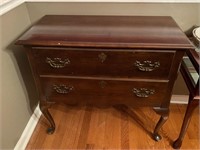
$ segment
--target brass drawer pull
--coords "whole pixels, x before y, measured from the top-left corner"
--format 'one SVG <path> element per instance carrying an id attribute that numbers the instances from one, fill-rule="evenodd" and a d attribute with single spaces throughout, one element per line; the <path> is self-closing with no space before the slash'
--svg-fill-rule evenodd
<path id="1" fill-rule="evenodd" d="M 60 58 L 54 58 L 52 59 L 48 57 L 46 59 L 46 63 L 48 63 L 51 67 L 56 68 L 62 68 L 69 64 L 70 64 L 70 60 L 67 58 L 63 60 Z"/>
<path id="2" fill-rule="evenodd" d="M 133 88 L 132 92 L 138 97 L 149 97 L 149 95 L 151 95 L 155 93 L 155 90 L 153 89 L 139 88 L 141 89 Z"/>
<path id="3" fill-rule="evenodd" d="M 136 65 L 140 71 L 142 71 L 149 72 L 154 70 L 160 66 L 160 62 L 159 61 L 155 62 L 154 63 L 148 60 L 145 61 L 144 60 L 142 64 L 140 61 L 136 61 L 135 63 L 135 67 Z"/>
<path id="4" fill-rule="evenodd" d="M 63 84 L 59 84 L 61 85 L 53 85 L 53 89 L 58 93 L 63 94 L 68 94 L 69 92 L 73 90 L 73 86 L 67 86 Z"/>
<path id="5" fill-rule="evenodd" d="M 107 56 L 106 54 L 102 52 L 102 54 L 101 52 L 98 56 L 99 59 L 102 63 L 106 60 Z"/>

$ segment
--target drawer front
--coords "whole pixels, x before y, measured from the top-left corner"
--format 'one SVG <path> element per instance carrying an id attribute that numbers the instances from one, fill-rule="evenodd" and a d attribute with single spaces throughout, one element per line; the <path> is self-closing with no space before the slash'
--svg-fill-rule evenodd
<path id="1" fill-rule="evenodd" d="M 155 82 L 148 82 L 126 81 L 109 80 L 89 79 L 81 79 L 57 78 L 43 77 L 41 78 L 43 93 L 47 98 L 48 101 L 63 102 L 69 104 L 104 104 L 109 105 L 120 104 L 124 104 L 134 106 L 134 105 L 147 106 L 160 106 L 161 102 L 163 101 L 166 94 L 167 82 L 161 82 L 163 83 Z"/>
<path id="2" fill-rule="evenodd" d="M 175 52 L 173 51 L 152 51 L 136 50 L 132 51 L 120 50 L 101 50 L 95 49 L 91 50 L 81 49 L 50 49 L 33 49 L 32 52 L 36 66 L 40 75 L 57 75 L 90 76 L 108 76 L 115 77 L 142 78 L 146 78 L 167 79 L 170 71 L 171 66 Z"/>

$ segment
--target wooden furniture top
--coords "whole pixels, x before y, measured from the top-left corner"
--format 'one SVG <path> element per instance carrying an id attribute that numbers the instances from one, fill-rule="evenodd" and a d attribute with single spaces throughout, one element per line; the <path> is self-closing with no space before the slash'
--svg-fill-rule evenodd
<path id="1" fill-rule="evenodd" d="M 114 16 L 76 16 L 54 15 L 46 15 L 18 40 L 16 44 L 24 45 L 41 46 L 58 46 L 81 47 L 105 47 L 110 48 L 114 47 L 123 48 L 157 48 L 178 49 L 193 48 L 189 41 L 173 19 L 168 16 Z"/>

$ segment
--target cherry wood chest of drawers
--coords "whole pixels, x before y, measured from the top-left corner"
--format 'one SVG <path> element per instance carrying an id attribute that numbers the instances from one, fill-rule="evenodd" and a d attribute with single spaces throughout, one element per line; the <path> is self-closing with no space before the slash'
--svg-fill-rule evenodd
<path id="1" fill-rule="evenodd" d="M 40 108 L 43 114 L 50 123 L 50 128 L 48 128 L 48 133 L 53 133 L 55 129 L 55 124 L 53 119 L 48 110 L 51 105 L 55 103 L 101 105 L 114 105 L 123 104 L 132 107 L 152 106 L 161 117 L 155 128 L 153 134 L 154 140 L 161 140 L 158 131 L 167 119 L 169 114 L 169 107 L 172 90 L 179 68 L 182 58 L 186 50 L 192 48 L 192 46 L 184 34 L 171 17 L 141 16 L 75 16 L 53 15 L 46 15 L 34 25 L 18 40 L 16 44 L 24 46 L 32 68 L 33 74 L 40 98 Z"/>

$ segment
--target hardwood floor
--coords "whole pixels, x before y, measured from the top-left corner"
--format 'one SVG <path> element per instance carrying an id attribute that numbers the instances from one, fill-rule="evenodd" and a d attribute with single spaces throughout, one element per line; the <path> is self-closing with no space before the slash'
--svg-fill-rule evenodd
<path id="1" fill-rule="evenodd" d="M 159 116 L 152 109 L 147 107 L 138 109 L 129 109 L 125 112 L 123 107 L 113 108 L 115 107 L 107 107 L 102 108 L 94 107 L 84 107 L 78 106 L 79 107 L 55 105 L 50 110 L 55 120 L 57 127 L 55 133 L 51 135 L 46 134 L 47 122 L 42 116 L 39 121 L 33 134 L 26 148 L 27 149 L 173 149 L 171 145 L 173 141 L 177 138 L 180 130 L 186 107 L 186 105 L 178 105 L 172 104 L 170 107 L 170 115 L 168 120 L 161 130 L 160 135 L 164 138 L 160 141 L 156 142 L 151 138 L 151 134 L 159 118 Z M 190 125 L 185 136 L 181 149 L 200 149 L 199 140 L 199 109 L 196 109 L 191 121 Z"/>

